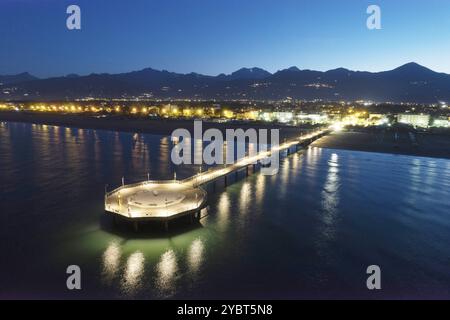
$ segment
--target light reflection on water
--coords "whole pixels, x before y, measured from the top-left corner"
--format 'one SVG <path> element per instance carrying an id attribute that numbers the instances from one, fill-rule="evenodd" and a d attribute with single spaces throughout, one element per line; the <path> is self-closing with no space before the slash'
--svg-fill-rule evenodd
<path id="1" fill-rule="evenodd" d="M 260 174 L 256 176 L 255 191 L 255 205 L 259 207 L 260 208 L 263 202 L 264 197 L 266 180 L 264 179 L 266 178 L 264 175 Z M 295 160 L 296 159 L 292 160 L 295 161 Z"/>
<path id="2" fill-rule="evenodd" d="M 190 270 L 194 275 L 197 274 L 200 269 L 202 263 L 204 258 L 204 254 L 205 246 L 203 242 L 200 238 L 196 238 L 192 243 L 189 248 L 188 255 L 188 262 L 190 269 Z"/>
<path id="3" fill-rule="evenodd" d="M 227 227 L 230 220 L 229 214 L 230 216 L 230 201 L 228 193 L 224 192 L 220 196 L 217 207 L 217 225 L 221 231 L 226 231 Z"/>
<path id="4" fill-rule="evenodd" d="M 112 240 L 106 249 L 103 255 L 103 273 L 104 279 L 107 284 L 111 284 L 111 283 L 116 276 L 119 270 L 121 254 L 121 248 L 117 241 Z"/>
<path id="5" fill-rule="evenodd" d="M 175 292 L 176 276 L 178 269 L 177 258 L 175 252 L 171 249 L 162 254 L 159 262 L 156 267 L 156 276 L 157 274 L 156 282 L 156 286 L 159 290 L 160 295 L 163 297 L 168 297 L 172 296 Z"/>
<path id="6" fill-rule="evenodd" d="M 138 291 L 142 287 L 143 283 L 142 278 L 144 276 L 145 258 L 141 251 L 136 251 L 129 256 L 126 263 L 126 266 L 123 277 L 122 286 L 123 291 L 128 295 L 132 295 Z"/>
<path id="7" fill-rule="evenodd" d="M 321 219 L 323 223 L 323 227 L 322 234 L 327 241 L 321 241 L 318 243 L 327 245 L 328 241 L 333 241 L 336 234 L 336 224 L 338 215 L 339 205 L 340 190 L 339 169 L 339 157 L 336 153 L 332 153 L 328 162 L 328 172 L 326 176 L 326 180 L 322 192 L 322 204 L 323 210 Z"/>
<path id="8" fill-rule="evenodd" d="M 279 189 L 280 187 L 279 193 L 280 199 L 282 202 L 282 200 L 286 195 L 289 179 L 291 173 L 291 169 L 289 165 L 291 163 L 288 161 L 286 161 L 279 165 L 281 165 L 281 167 L 278 173 L 280 176 L 280 182 Z"/>
<path id="9" fill-rule="evenodd" d="M 250 210 L 249 205 L 250 201 L 251 189 L 251 185 L 249 182 L 245 181 L 244 183 L 243 181 L 242 187 L 240 193 L 239 209 L 240 214 L 246 214 Z"/>
<path id="10" fill-rule="evenodd" d="M 155 298 L 248 298 L 257 297 L 274 298 L 323 297 L 325 293 L 333 297 L 368 297 L 364 289 L 365 267 L 376 262 L 388 270 L 383 281 L 389 285 L 382 292 L 388 297 L 450 297 L 448 265 L 450 234 L 450 161 L 446 160 L 312 148 L 281 161 L 279 173 L 273 176 L 252 175 L 211 196 L 207 216 L 194 228 L 177 227 L 167 235 L 137 235 L 131 232 L 122 233 L 110 227 L 103 214 L 104 185 L 117 186 L 124 175 L 129 182 L 146 178 L 148 171 L 154 179 L 171 179 L 175 170 L 180 178 L 198 172 L 198 167 L 181 166 L 176 168 L 170 164 L 171 141 L 165 137 L 149 135 L 73 129 L 48 126 L 2 123 L 0 127 L 0 178 L 2 189 L 0 205 L 0 249 L 9 261 L 0 265 L 0 281 L 3 291 L 25 296 L 30 293 L 29 284 L 39 296 L 71 297 L 54 275 L 61 274 L 68 264 L 79 263 L 90 282 L 83 290 L 84 297 Z M 26 268 L 33 264 L 33 274 Z"/>

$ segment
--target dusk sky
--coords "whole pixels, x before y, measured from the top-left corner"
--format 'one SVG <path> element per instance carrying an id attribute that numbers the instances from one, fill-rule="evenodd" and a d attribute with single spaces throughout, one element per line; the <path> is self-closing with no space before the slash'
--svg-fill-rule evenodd
<path id="1" fill-rule="evenodd" d="M 84 74 L 105 72 L 112 73 L 125 72 L 149 67 L 178 72 L 196 72 L 213 75 L 232 72 L 242 67 L 260 67 L 272 72 L 295 65 L 302 69 L 326 70 L 341 67 L 357 70 L 379 71 L 391 69 L 408 62 L 414 61 L 437 71 L 450 73 L 450 1 L 436 0 L 383 1 L 347 0 L 343 1 L 259 0 L 132 0 L 125 1 L 106 0 L 0 0 L 0 74 L 13 74 L 26 71 L 40 77 L 57 76 L 72 73 Z M 71 31 L 66 28 L 66 7 L 74 3 L 81 7 L 82 29 Z M 368 4 L 378 4 L 382 10 L 382 30 L 367 30 L 366 25 Z"/>

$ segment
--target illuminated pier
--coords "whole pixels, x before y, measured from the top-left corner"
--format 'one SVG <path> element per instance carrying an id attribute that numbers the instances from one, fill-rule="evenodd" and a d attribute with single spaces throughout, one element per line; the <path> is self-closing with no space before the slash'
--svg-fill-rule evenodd
<path id="1" fill-rule="evenodd" d="M 114 216 L 114 220 L 119 218 L 133 222 L 136 230 L 139 222 L 148 221 L 157 221 L 162 222 L 167 230 L 169 221 L 182 217 L 189 217 L 191 222 L 201 218 L 201 211 L 207 204 L 207 193 L 204 188 L 210 187 L 214 193 L 217 184 L 221 182 L 226 187 L 229 183 L 229 177 L 236 174 L 235 181 L 239 172 L 245 171 L 245 176 L 255 172 L 262 164 L 263 160 L 268 158 L 275 152 L 284 152 L 288 155 L 301 149 L 328 133 L 328 129 L 324 130 L 318 130 L 310 134 L 302 136 L 297 139 L 282 144 L 268 151 L 261 151 L 255 155 L 242 158 L 233 164 L 222 168 L 212 169 L 183 180 L 151 181 L 145 181 L 135 184 L 125 185 L 105 194 L 105 212 Z"/>

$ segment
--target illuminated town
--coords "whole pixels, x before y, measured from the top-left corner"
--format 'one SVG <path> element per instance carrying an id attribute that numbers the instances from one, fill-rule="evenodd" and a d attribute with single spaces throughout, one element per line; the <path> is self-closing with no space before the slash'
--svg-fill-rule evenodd
<path id="1" fill-rule="evenodd" d="M 358 102 L 294 102 L 290 101 L 272 102 L 244 102 L 176 101 L 121 101 L 76 101 L 74 102 L 25 102 L 21 103 L 13 102 L 0 103 L 0 111 L 6 111 L 26 113 L 46 113 L 62 115 L 83 115 L 87 117 L 101 117 L 155 119 L 159 118 L 168 119 L 183 119 L 187 120 L 200 119 L 208 121 L 223 122 L 245 121 L 250 122 L 274 123 L 293 126 L 302 124 L 321 125 L 332 124 L 338 122 L 346 126 L 388 126 L 398 123 L 422 129 L 443 128 L 450 128 L 450 109 L 445 102 L 431 105 Z"/>

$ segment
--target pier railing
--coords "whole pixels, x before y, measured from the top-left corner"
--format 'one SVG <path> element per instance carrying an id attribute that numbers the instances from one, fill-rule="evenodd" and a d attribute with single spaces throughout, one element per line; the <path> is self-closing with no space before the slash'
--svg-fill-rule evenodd
<path id="1" fill-rule="evenodd" d="M 125 188 L 131 188 L 143 186 L 151 184 L 165 184 L 172 183 L 183 184 L 182 180 L 148 180 L 144 181 L 130 184 L 122 185 L 119 187 L 111 191 L 105 193 L 105 197 L 108 197 L 116 193 Z"/>

